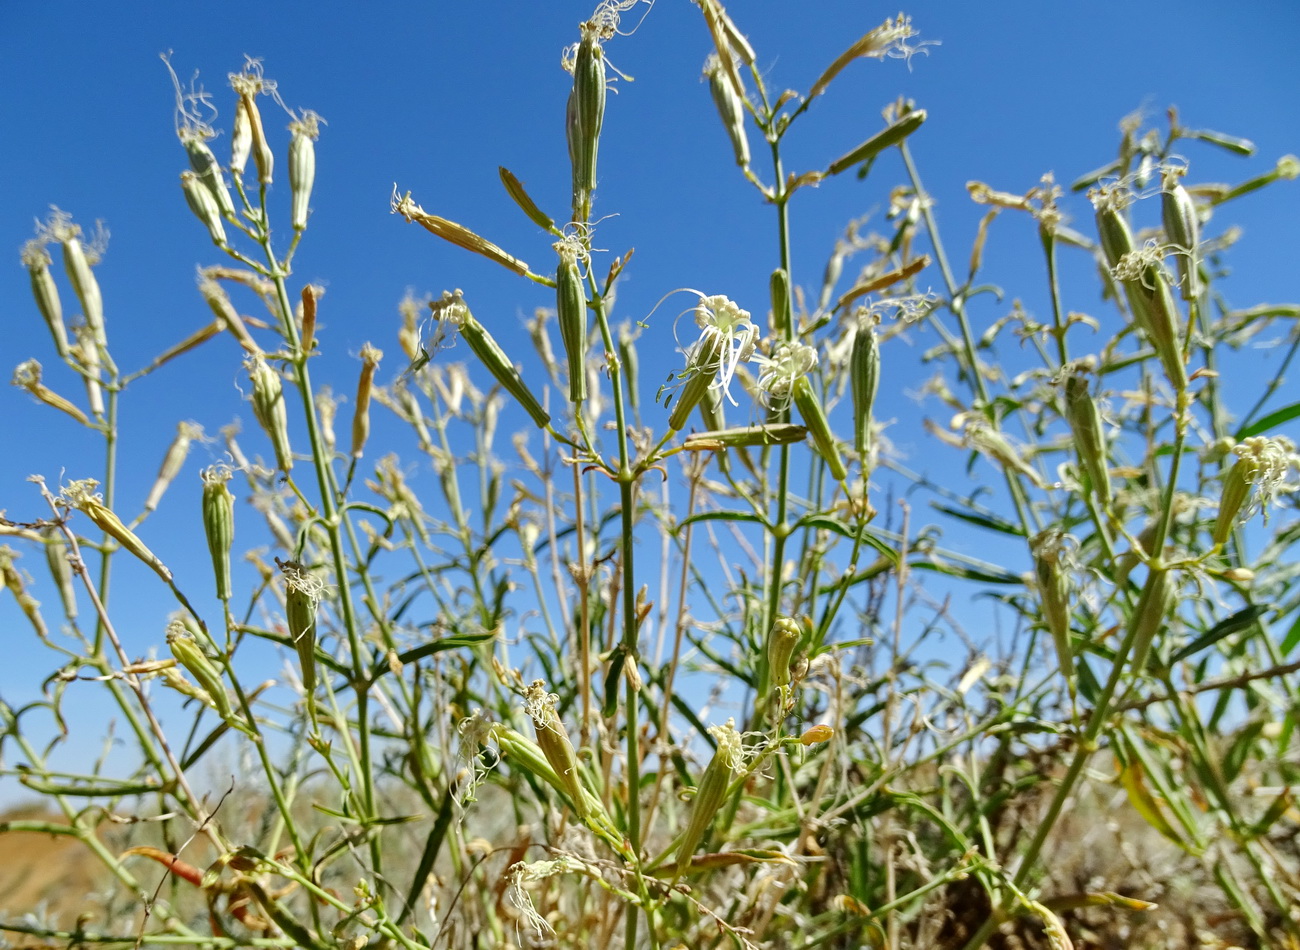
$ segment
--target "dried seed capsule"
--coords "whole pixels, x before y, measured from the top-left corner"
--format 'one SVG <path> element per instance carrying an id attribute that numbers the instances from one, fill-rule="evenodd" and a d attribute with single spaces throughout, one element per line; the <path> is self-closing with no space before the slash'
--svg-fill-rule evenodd
<path id="1" fill-rule="evenodd" d="M 11 383 L 26 390 L 45 404 L 64 412 L 83 425 L 90 425 L 90 420 L 81 409 L 62 396 L 52 391 L 41 382 L 42 366 L 36 359 L 28 359 L 15 368 Z"/>
<path id="2" fill-rule="evenodd" d="M 234 528 L 233 520 L 234 508 L 234 497 L 227 486 L 233 472 L 223 466 L 212 466 L 202 473 L 203 488 L 202 495 L 202 519 L 207 543 L 212 560 L 217 598 L 228 603 L 232 596 L 230 553 L 233 544 Z"/>
<path id="3" fill-rule="evenodd" d="M 234 336 L 244 350 L 251 355 L 262 353 L 261 349 L 254 340 L 243 320 L 233 306 L 226 292 L 217 281 L 209 278 L 202 278 L 198 284 L 198 289 L 223 328 Z"/>
<path id="4" fill-rule="evenodd" d="M 399 196 L 395 187 L 390 204 L 393 213 L 401 214 L 407 222 L 416 222 L 433 234 L 462 248 L 489 258 L 521 275 L 527 275 L 529 271 L 528 265 L 464 226 L 438 216 L 429 214 L 414 202 L 409 192 L 403 196 Z"/>
<path id="5" fill-rule="evenodd" d="M 1094 493 L 1100 506 L 1104 508 L 1109 506 L 1112 495 L 1107 460 L 1108 456 L 1105 433 L 1099 409 L 1089 391 L 1087 371 L 1083 366 L 1077 365 L 1070 369 L 1065 378 L 1066 418 L 1072 433 L 1081 473 L 1087 476 L 1089 489 Z"/>
<path id="6" fill-rule="evenodd" d="M 310 716 L 315 721 L 314 694 L 317 681 L 316 666 L 317 621 L 316 616 L 319 597 L 323 587 L 320 581 L 297 561 L 277 561 L 284 577 L 287 630 L 299 658 L 302 682 Z"/>
<path id="7" fill-rule="evenodd" d="M 149 512 L 155 511 L 163 495 L 182 468 L 193 440 L 203 436 L 203 428 L 193 421 L 183 421 L 178 424 L 177 433 L 166 452 L 157 477 L 144 503 L 144 511 Z"/>
<path id="8" fill-rule="evenodd" d="M 743 766 L 743 749 L 740 736 L 734 725 L 734 720 L 729 720 L 725 725 L 710 727 L 708 731 L 717 742 L 716 750 L 696 787 L 689 822 L 678 843 L 675 876 L 680 877 L 685 871 L 695 851 L 725 800 L 727 791 L 732 781 Z"/>
<path id="9" fill-rule="evenodd" d="M 560 259 L 556 277 L 556 291 L 558 322 L 568 364 L 569 400 L 577 405 L 586 399 L 587 325 L 587 302 L 578 265 L 579 248 L 575 242 L 565 240 L 554 245 Z"/>
<path id="10" fill-rule="evenodd" d="M 572 164 L 573 194 L 573 220 L 585 223 L 590 218 L 591 194 L 595 187 L 598 149 L 606 100 L 606 74 L 603 50 L 600 45 L 597 24 L 590 21 L 580 25 L 581 37 L 574 56 L 573 67 L 574 81 L 567 110 L 566 130 Z"/>
<path id="11" fill-rule="evenodd" d="M 817 451 L 827 463 L 832 476 L 838 481 L 843 481 L 848 474 L 840 452 L 838 443 L 833 434 L 821 403 L 812 389 L 810 382 L 806 376 L 801 376 L 794 381 L 791 393 L 792 398 L 813 440 L 813 444 Z"/>
<path id="12" fill-rule="evenodd" d="M 231 148 L 230 171 L 235 176 L 242 177 L 253 145 L 253 137 L 250 118 L 247 106 L 242 96 L 236 102 L 231 138 Z"/>
<path id="13" fill-rule="evenodd" d="M 742 98 L 726 75 L 721 61 L 715 52 L 707 57 L 704 68 L 704 76 L 707 80 L 714 103 L 731 142 L 736 163 L 743 168 L 750 164 L 751 156 L 745 125 L 745 110 Z"/>
<path id="14" fill-rule="evenodd" d="M 51 257 L 42 240 L 35 239 L 24 244 L 21 256 L 22 262 L 29 272 L 33 296 L 39 311 L 51 333 L 58 356 L 67 358 L 69 350 L 67 331 L 63 321 L 62 309 L 57 287 L 50 271 Z"/>
<path id="15" fill-rule="evenodd" d="M 525 691 L 525 708 L 532 719 L 536 730 L 536 742 L 559 780 L 580 818 L 587 818 L 586 796 L 572 743 L 566 730 L 556 711 L 557 696 L 546 691 L 544 681 L 536 680 Z"/>
<path id="16" fill-rule="evenodd" d="M 259 174 L 259 184 L 265 187 L 273 183 L 274 154 L 266 138 L 260 112 L 257 106 L 254 94 L 247 94 L 242 96 L 249 122 L 252 139 L 254 160 Z"/>
<path id="17" fill-rule="evenodd" d="M 1032 537 L 1030 544 L 1035 570 L 1035 585 L 1041 602 L 1043 620 L 1053 640 L 1061 672 L 1066 678 L 1071 698 L 1075 695 L 1076 683 L 1075 668 L 1070 633 L 1071 578 L 1070 570 L 1071 552 L 1069 538 L 1057 529 L 1048 529 Z"/>
<path id="18" fill-rule="evenodd" d="M 362 371 L 358 382 L 352 428 L 351 456 L 358 460 L 362 455 L 370 431 L 369 412 L 374 373 L 383 355 L 382 351 L 367 343 L 363 347 L 360 354 L 363 361 Z"/>
<path id="19" fill-rule="evenodd" d="M 1180 180 L 1183 169 L 1167 169 L 1163 177 L 1162 200 L 1162 221 L 1167 238 L 1174 245 L 1176 265 L 1179 273 L 1179 282 L 1183 299 L 1192 300 L 1199 296 L 1199 265 L 1197 248 L 1199 241 L 1199 219 L 1192 198 Z"/>
<path id="20" fill-rule="evenodd" d="M 871 438 L 873 405 L 878 391 L 880 363 L 879 346 L 875 328 L 878 317 L 860 309 L 850 352 L 849 372 L 854 413 L 855 448 L 865 471 L 871 464 L 872 442 Z"/>
<path id="21" fill-rule="evenodd" d="M 289 149 L 289 175 L 292 199 L 291 204 L 291 222 L 295 231 L 305 230 L 315 173 L 315 141 L 319 135 L 319 127 L 322 121 L 316 113 L 305 109 L 302 115 L 288 126 L 292 134 Z"/>
<path id="22" fill-rule="evenodd" d="M 74 574 L 69 558 L 69 550 L 66 543 L 57 529 L 52 527 L 41 529 L 45 539 L 45 552 L 50 573 L 58 588 L 63 605 L 65 616 L 70 620 L 76 619 L 78 612 L 75 593 Z"/>
<path id="23" fill-rule="evenodd" d="M 551 418 L 524 382 L 515 366 L 497 342 L 473 316 L 464 301 L 458 288 L 455 292 L 445 291 L 439 300 L 431 301 L 429 305 L 435 319 L 454 325 L 475 354 L 503 388 L 525 409 L 539 428 L 546 428 Z"/>
<path id="24" fill-rule="evenodd" d="M 249 372 L 253 390 L 252 404 L 255 417 L 272 442 L 279 469 L 286 473 L 291 471 L 293 463 L 292 454 L 289 446 L 287 414 L 280 374 L 270 367 L 259 352 L 246 359 L 244 365 Z"/>
<path id="25" fill-rule="evenodd" d="M 39 609 L 41 604 L 26 590 L 26 582 L 21 572 L 16 568 L 14 561 L 18 556 L 18 552 L 5 545 L 0 545 L 0 583 L 12 593 L 19 607 L 32 625 L 38 636 L 43 640 L 48 640 L 48 630 Z"/>
<path id="26" fill-rule="evenodd" d="M 771 688 L 789 687 L 791 680 L 791 660 L 802 633 L 797 622 L 789 618 L 781 617 L 776 620 L 768 634 L 766 653 Z"/>
<path id="27" fill-rule="evenodd" d="M 100 484 L 94 479 L 75 480 L 61 490 L 61 505 L 81 511 L 98 527 L 127 550 L 149 566 L 169 585 L 172 581 L 172 573 L 142 541 L 137 535 L 121 522 L 117 515 L 103 505 L 102 496 L 93 490 Z"/>

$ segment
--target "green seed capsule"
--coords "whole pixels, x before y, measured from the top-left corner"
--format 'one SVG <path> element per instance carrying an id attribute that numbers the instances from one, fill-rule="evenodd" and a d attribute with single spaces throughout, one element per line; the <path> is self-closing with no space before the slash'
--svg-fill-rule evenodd
<path id="1" fill-rule="evenodd" d="M 806 376 L 802 376 L 794 381 L 791 395 L 798 410 L 813 439 L 813 444 L 817 451 L 827 463 L 833 478 L 842 482 L 848 474 L 836 440 L 831 430 L 823 408 Z"/>
<path id="2" fill-rule="evenodd" d="M 864 470 L 870 466 L 872 446 L 871 434 L 873 405 L 878 391 L 880 363 L 879 345 L 875 329 L 876 319 L 863 313 L 860 317 L 855 331 L 850 353 L 849 371 L 854 411 L 855 448 L 862 462 Z"/>
<path id="3" fill-rule="evenodd" d="M 1179 282 L 1183 300 L 1194 300 L 1199 294 L 1199 264 L 1197 250 L 1199 239 L 1199 219 L 1191 196 L 1181 183 L 1177 172 L 1167 171 L 1164 176 L 1162 194 L 1162 221 L 1167 238 L 1175 247 L 1175 258 L 1180 278 Z"/>
<path id="4" fill-rule="evenodd" d="M 1068 551 L 1066 537 L 1059 530 L 1049 529 L 1034 536 L 1030 543 L 1035 569 L 1035 583 L 1042 607 L 1043 620 L 1053 640 L 1061 672 L 1066 678 L 1071 697 L 1075 695 L 1075 668 L 1070 633 L 1071 578 L 1068 568 Z"/>
<path id="5" fill-rule="evenodd" d="M 282 570 L 285 586 L 286 620 L 287 630 L 299 658 L 302 682 L 311 719 L 315 720 L 314 696 L 316 684 L 317 604 L 322 585 L 304 566 L 294 561 L 276 561 Z"/>
<path id="6" fill-rule="evenodd" d="M 1077 368 L 1067 375 L 1065 381 L 1066 418 L 1072 433 L 1081 471 L 1086 476 L 1100 506 L 1104 508 L 1109 505 L 1112 495 L 1107 459 L 1106 439 L 1100 412 L 1090 393 L 1086 372 Z"/>
<path id="7" fill-rule="evenodd" d="M 577 249 L 571 242 L 561 241 L 554 246 L 560 257 L 556 278 L 556 291 L 558 321 L 568 364 L 569 386 L 569 400 L 575 404 L 583 402 L 587 396 L 586 373 L 587 347 L 587 303 L 577 262 Z"/>
<path id="8" fill-rule="evenodd" d="M 182 188 L 187 202 L 192 212 L 208 230 L 213 243 L 222 247 L 228 242 L 219 208 L 211 193 L 194 172 L 186 171 L 181 174 Z"/>
<path id="9" fill-rule="evenodd" d="M 790 423 L 769 423 L 764 425 L 707 431 L 693 434 L 687 437 L 683 444 L 686 449 L 710 449 L 722 447 L 760 447 L 775 445 L 793 444 L 804 440 L 808 431 L 806 427 Z"/>
<path id="10" fill-rule="evenodd" d="M 291 204 L 291 223 L 296 232 L 306 228 L 310 199 L 314 182 L 316 164 L 314 144 L 319 135 L 320 117 L 310 110 L 305 110 L 301 118 L 296 120 L 289 126 L 292 136 L 289 147 L 289 175 L 292 199 Z"/>
<path id="11" fill-rule="evenodd" d="M 1130 669 L 1139 674 L 1143 672 L 1156 634 L 1165 626 L 1175 604 L 1175 588 L 1168 569 L 1150 567 L 1148 571 L 1148 577 L 1130 621 L 1132 640 Z"/>
<path id="12" fill-rule="evenodd" d="M 253 389 L 252 404 L 255 417 L 272 442 L 279 469 L 286 473 L 291 471 L 293 463 L 288 437 L 287 411 L 284 398 L 281 378 L 278 372 L 272 369 L 259 353 L 245 360 L 245 367 L 249 371 Z"/>
<path id="13" fill-rule="evenodd" d="M 575 221 L 586 222 L 590 218 L 591 195 L 596 183 L 597 158 L 606 100 L 606 73 L 603 50 L 599 43 L 596 23 L 588 22 L 581 25 L 581 38 L 576 51 L 573 70 L 574 82 L 569 101 L 566 128 L 572 165 L 573 193 L 573 216 Z"/>
<path id="14" fill-rule="evenodd" d="M 687 371 L 688 375 L 687 381 L 678 394 L 669 417 L 669 427 L 674 432 L 680 432 L 686 424 L 691 412 L 704 398 L 718 374 L 726 342 L 719 334 L 711 334 L 701 338 Z"/>
<path id="15" fill-rule="evenodd" d="M 556 696 L 547 693 L 543 681 L 537 680 L 525 690 L 525 707 L 534 723 L 537 744 L 559 780 L 580 818 L 587 819 L 587 802 L 575 753 L 568 734 L 555 709 Z"/>
<path id="16" fill-rule="evenodd" d="M 74 232 L 68 231 L 62 241 L 63 256 L 66 273 L 82 306 L 87 325 L 91 331 L 94 342 L 100 346 L 106 345 L 104 315 L 101 291 L 94 275 L 83 244 Z"/>
<path id="17" fill-rule="evenodd" d="M 745 127 L 745 110 L 742 98 L 725 73 L 723 64 L 715 52 L 709 56 L 704 67 L 704 76 L 708 81 L 711 94 L 720 117 L 730 139 L 737 165 L 743 168 L 750 164 L 750 150 Z"/>
<path id="18" fill-rule="evenodd" d="M 29 272 L 33 296 L 39 311 L 51 333 L 56 350 L 61 357 L 67 357 L 69 350 L 69 343 L 56 284 L 50 271 L 51 258 L 43 243 L 34 239 L 25 245 L 22 252 L 22 262 Z"/>
<path id="19" fill-rule="evenodd" d="M 229 721 L 234 718 L 233 711 L 221 674 L 213 660 L 208 657 L 192 634 L 178 621 L 173 621 L 168 627 L 166 638 L 169 647 L 177 662 L 189 672 L 211 700 L 213 707 L 223 719 Z"/>
<path id="20" fill-rule="evenodd" d="M 234 536 L 233 513 L 234 497 L 227 484 L 232 476 L 230 469 L 215 466 L 203 471 L 202 518 L 206 539 L 213 565 L 216 593 L 219 599 L 228 603 L 232 596 L 230 554 Z"/>
<path id="21" fill-rule="evenodd" d="M 45 552 L 49 569 L 59 591 L 66 617 L 71 621 L 78 616 L 78 612 L 75 593 L 74 574 L 71 563 L 68 559 L 69 550 L 59 531 L 51 526 L 41 530 L 45 540 Z"/>
<path id="22" fill-rule="evenodd" d="M 695 851 L 725 800 L 728 788 L 743 764 L 743 750 L 740 736 L 734 726 L 734 721 L 730 720 L 724 725 L 712 727 L 708 730 L 717 742 L 717 747 L 697 786 L 691 808 L 690 820 L 678 843 L 675 874 L 678 878 L 685 872 Z"/>
<path id="23" fill-rule="evenodd" d="M 551 418 L 524 382 L 517 369 L 494 338 L 473 316 L 464 302 L 460 290 L 453 292 L 445 291 L 440 299 L 430 303 L 430 308 L 436 320 L 453 324 L 474 353 L 502 387 L 523 407 L 539 428 L 546 428 Z"/>
<path id="24" fill-rule="evenodd" d="M 873 159 L 885 149 L 900 144 L 923 124 L 927 117 L 926 109 L 915 109 L 871 137 L 850 151 L 830 163 L 827 169 L 827 175 L 835 175 L 855 166 Z"/>
<path id="25" fill-rule="evenodd" d="M 232 199 L 217 159 L 200 134 L 193 132 L 188 132 L 181 135 L 181 140 L 189 158 L 194 175 L 211 197 L 213 203 L 219 210 L 219 214 L 229 218 L 234 218 L 235 213 Z"/>
<path id="26" fill-rule="evenodd" d="M 772 335 L 782 340 L 788 336 L 791 326 L 791 299 L 788 272 L 782 268 L 777 268 L 772 273 L 770 280 L 770 293 L 772 309 Z"/>

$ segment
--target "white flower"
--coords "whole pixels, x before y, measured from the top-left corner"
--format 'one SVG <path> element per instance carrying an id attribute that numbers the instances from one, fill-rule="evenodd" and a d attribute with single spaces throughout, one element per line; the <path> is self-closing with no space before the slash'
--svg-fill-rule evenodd
<path id="1" fill-rule="evenodd" d="M 814 348 L 797 342 L 784 342 L 776 347 L 771 357 L 754 357 L 763 368 L 757 382 L 763 404 L 770 409 L 781 409 L 789 404 L 795 382 L 809 373 L 818 364 L 818 357 Z"/>
<path id="2" fill-rule="evenodd" d="M 694 310 L 696 323 L 701 329 L 700 337 L 686 350 L 687 366 L 699 370 L 717 369 L 717 376 L 712 385 L 726 394 L 733 405 L 738 405 L 729 393 L 729 386 L 739 364 L 751 359 L 759 336 L 759 329 L 752 321 L 751 314 L 723 295 L 702 296 Z M 716 367 L 695 366 L 699 354 L 713 352 L 720 341 L 722 345 Z"/>

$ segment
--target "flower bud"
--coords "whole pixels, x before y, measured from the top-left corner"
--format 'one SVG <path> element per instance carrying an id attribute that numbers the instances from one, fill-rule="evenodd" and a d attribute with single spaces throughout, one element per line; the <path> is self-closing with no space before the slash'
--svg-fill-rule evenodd
<path id="1" fill-rule="evenodd" d="M 569 386 L 569 398 L 572 403 L 581 403 L 586 399 L 587 315 L 587 302 L 578 265 L 578 248 L 575 242 L 561 241 L 554 245 L 560 259 L 556 277 L 557 310 L 559 326 L 568 364 Z"/>
<path id="2" fill-rule="evenodd" d="M 1147 579 L 1131 618 L 1129 627 L 1132 637 L 1130 670 L 1140 675 L 1144 670 L 1155 635 L 1167 625 L 1168 618 L 1175 605 L 1175 588 L 1168 569 L 1149 567 Z"/>
<path id="3" fill-rule="evenodd" d="M 831 162 L 827 169 L 826 175 L 835 175 L 857 165 L 870 162 L 881 152 L 888 148 L 902 143 L 923 124 L 927 117 L 926 109 L 914 109 L 853 149 Z"/>
<path id="4" fill-rule="evenodd" d="M 769 632 L 767 643 L 766 654 L 771 686 L 775 688 L 788 687 L 791 681 L 791 673 L 790 668 L 795 649 L 801 637 L 801 631 L 798 624 L 790 618 L 782 617 L 776 620 Z"/>
<path id="5" fill-rule="evenodd" d="M 249 372 L 253 390 L 252 405 L 255 417 L 272 442 L 279 469 L 286 473 L 291 471 L 293 463 L 292 454 L 289 446 L 287 414 L 280 374 L 270 367 L 259 352 L 245 360 L 245 367 Z"/>
<path id="6" fill-rule="evenodd" d="M 819 724 L 809 728 L 800 737 L 800 743 L 805 746 L 809 746 L 826 742 L 830 740 L 834 735 L 834 731 L 831 726 L 824 724 Z"/>
<path id="7" fill-rule="evenodd" d="M 688 450 L 704 450 L 734 447 L 765 447 L 771 445 L 793 444 L 804 440 L 808 431 L 806 427 L 790 423 L 769 423 L 764 425 L 707 431 L 692 434 L 684 440 L 683 447 Z"/>
<path id="8" fill-rule="evenodd" d="M 177 433 L 166 452 L 157 477 L 144 503 L 144 512 L 155 511 L 163 495 L 182 468 L 193 440 L 202 437 L 203 429 L 199 424 L 189 421 L 183 421 L 178 424 Z"/>
<path id="9" fill-rule="evenodd" d="M 708 82 L 711 94 L 720 117 L 730 139 L 737 166 L 746 167 L 750 164 L 750 151 L 745 126 L 745 110 L 743 100 L 724 72 L 723 65 L 717 54 L 713 53 L 705 60 L 704 75 Z"/>
<path id="10" fill-rule="evenodd" d="M 382 351 L 366 343 L 360 353 L 363 363 L 356 395 L 352 429 L 351 455 L 355 459 L 361 458 L 370 431 L 369 411 L 374 373 L 383 355 Z"/>
<path id="11" fill-rule="evenodd" d="M 33 296 L 39 311 L 51 333 L 58 356 L 67 358 L 69 350 L 67 331 L 63 321 L 62 309 L 57 287 L 50 271 L 51 258 L 42 241 L 37 239 L 28 242 L 23 248 L 21 258 L 29 272 Z"/>
<path id="12" fill-rule="evenodd" d="M 202 473 L 203 488 L 202 495 L 202 518 L 206 539 L 213 565 L 216 596 L 227 604 L 232 596 L 230 555 L 234 533 L 234 497 L 227 484 L 232 476 L 231 470 L 223 466 L 212 466 Z"/>
<path id="13" fill-rule="evenodd" d="M 289 147 L 289 175 L 292 199 L 291 223 L 295 231 L 305 230 L 315 174 L 315 141 L 319 135 L 319 126 L 323 120 L 312 110 L 304 110 L 302 116 L 289 125 L 292 135 Z"/>
<path id="14" fill-rule="evenodd" d="M 313 349 L 317 315 L 317 301 L 324 293 L 324 288 L 320 285 L 310 284 L 303 287 L 301 294 L 301 311 L 300 348 L 302 353 L 309 355 Z"/>
<path id="15" fill-rule="evenodd" d="M 173 620 L 168 626 L 166 638 L 169 647 L 177 662 L 192 675 L 209 700 L 212 708 L 227 722 L 237 723 L 220 671 L 213 660 L 208 657 L 198 641 L 179 620 Z"/>

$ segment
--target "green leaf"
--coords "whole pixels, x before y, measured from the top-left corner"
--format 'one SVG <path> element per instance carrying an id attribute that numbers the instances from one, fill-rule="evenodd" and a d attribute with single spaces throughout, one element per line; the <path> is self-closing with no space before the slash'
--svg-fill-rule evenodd
<path id="1" fill-rule="evenodd" d="M 1025 533 L 1021 527 L 1003 519 L 992 512 L 972 510 L 963 510 L 932 501 L 931 506 L 936 510 L 955 518 L 981 527 L 1019 537 L 1024 537 Z"/>
<path id="2" fill-rule="evenodd" d="M 1238 441 L 1264 433 L 1284 423 L 1300 417 L 1300 401 L 1291 405 L 1277 410 L 1254 422 L 1237 432 L 1234 437 Z"/>
<path id="3" fill-rule="evenodd" d="M 1298 614 L 1296 619 L 1290 628 L 1281 645 L 1281 651 L 1284 656 L 1290 654 L 1300 642 L 1300 614 Z"/>
<path id="4" fill-rule="evenodd" d="M 711 511 L 694 514 L 678 522 L 678 528 L 701 522 L 710 521 L 741 522 L 758 524 L 770 530 L 770 526 L 768 522 L 757 514 L 750 512 L 728 511 Z"/>
<path id="5" fill-rule="evenodd" d="M 1271 608 L 1261 605 L 1249 605 L 1249 606 L 1222 620 L 1208 631 L 1174 653 L 1168 663 L 1176 663 L 1191 656 L 1233 634 L 1249 627 Z"/>

